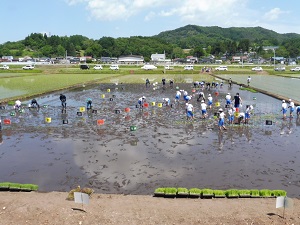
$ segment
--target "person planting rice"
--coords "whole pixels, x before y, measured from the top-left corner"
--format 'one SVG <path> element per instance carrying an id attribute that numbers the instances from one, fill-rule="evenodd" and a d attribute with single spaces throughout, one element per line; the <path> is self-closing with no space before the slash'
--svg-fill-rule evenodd
<path id="1" fill-rule="evenodd" d="M 289 100 L 289 104 L 288 108 L 290 109 L 290 117 L 292 118 L 293 117 L 293 113 L 295 109 L 295 107 L 294 103 L 290 98 Z"/>
<path id="2" fill-rule="evenodd" d="M 40 107 L 36 99 L 32 99 L 31 102 L 30 107 L 35 108 L 33 107 L 39 108 L 40 108 Z"/>
<path id="3" fill-rule="evenodd" d="M 231 97 L 230 93 L 226 93 L 228 94 L 225 96 L 226 101 L 226 105 L 230 105 L 231 103 Z"/>
<path id="4" fill-rule="evenodd" d="M 194 108 L 192 104 L 188 103 L 186 103 L 186 108 L 187 120 L 192 119 L 194 119 L 194 113 L 193 115 L 194 109 Z"/>
<path id="5" fill-rule="evenodd" d="M 253 110 L 253 106 L 252 105 L 248 105 L 250 106 L 247 106 L 245 113 L 245 124 L 248 124 L 250 118 L 251 110 Z"/>
<path id="6" fill-rule="evenodd" d="M 163 104 L 167 106 L 170 106 L 170 99 L 168 98 L 163 98 L 162 101 L 163 99 Z"/>
<path id="7" fill-rule="evenodd" d="M 89 97 L 86 101 L 87 105 L 87 109 L 91 109 L 92 107 L 92 99 L 90 98 Z"/>
<path id="8" fill-rule="evenodd" d="M 181 96 L 181 91 L 177 90 L 176 93 L 175 98 L 175 102 L 179 101 Z"/>
<path id="9" fill-rule="evenodd" d="M 146 97 L 144 96 L 140 98 L 139 97 L 138 103 L 140 108 L 144 108 L 143 107 L 144 102 L 146 102 Z"/>
<path id="10" fill-rule="evenodd" d="M 14 107 L 15 111 L 17 111 L 21 109 L 21 101 L 20 100 L 16 100 L 15 103 Z"/>
<path id="11" fill-rule="evenodd" d="M 299 117 L 300 113 L 300 106 L 297 106 L 296 109 L 297 117 Z"/>
<path id="12" fill-rule="evenodd" d="M 234 96 L 234 106 L 236 109 L 236 111 L 238 111 L 240 106 L 241 106 L 242 102 L 242 100 L 240 96 L 239 97 L 239 93 L 235 93 L 237 94 Z"/>
<path id="13" fill-rule="evenodd" d="M 251 81 L 251 77 L 249 76 L 248 75 L 247 82 L 248 87 L 249 86 Z"/>
<path id="14" fill-rule="evenodd" d="M 199 97 L 198 95 L 197 101 L 200 101 L 200 103 L 203 99 L 205 102 L 205 96 L 203 92 L 199 92 Z"/>
<path id="15" fill-rule="evenodd" d="M 228 110 L 228 118 L 229 124 L 233 124 L 234 118 L 235 108 L 231 106 L 230 107 Z"/>
<path id="16" fill-rule="evenodd" d="M 149 87 L 150 86 L 150 82 L 148 78 L 146 80 L 146 87 Z"/>
<path id="17" fill-rule="evenodd" d="M 284 99 L 283 101 L 282 99 L 282 103 L 281 110 L 283 114 L 283 119 L 287 118 L 286 117 L 287 109 L 287 104 Z"/>
<path id="18" fill-rule="evenodd" d="M 173 88 L 174 82 L 171 78 L 169 82 L 171 88 Z"/>
<path id="19" fill-rule="evenodd" d="M 245 122 L 245 113 L 244 112 L 240 112 L 238 116 L 238 122 L 239 126 L 240 124 Z"/>
<path id="20" fill-rule="evenodd" d="M 62 94 L 60 94 L 60 98 L 59 98 L 61 102 L 62 107 L 65 108 L 66 108 L 66 104 L 67 106 L 66 101 L 66 96 Z"/>
<path id="21" fill-rule="evenodd" d="M 210 109 L 212 108 L 213 100 L 212 96 L 210 95 L 212 94 L 208 94 L 208 105 Z"/>
<path id="22" fill-rule="evenodd" d="M 218 122 L 219 130 L 222 130 L 222 127 L 224 130 L 228 130 L 227 129 L 225 126 L 225 113 L 224 113 L 222 108 L 220 108 L 219 111 L 219 118 Z"/>
<path id="23" fill-rule="evenodd" d="M 207 105 L 204 101 L 203 99 L 201 102 L 201 106 L 202 118 L 204 119 L 207 115 L 207 111 L 206 108 L 207 110 Z"/>

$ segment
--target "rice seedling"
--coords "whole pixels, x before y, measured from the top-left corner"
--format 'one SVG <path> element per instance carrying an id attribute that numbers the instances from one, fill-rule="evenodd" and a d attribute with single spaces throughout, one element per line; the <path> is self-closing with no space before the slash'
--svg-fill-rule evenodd
<path id="1" fill-rule="evenodd" d="M 161 197 L 165 195 L 165 188 L 156 188 L 154 192 L 154 196 L 157 197 Z"/>
<path id="2" fill-rule="evenodd" d="M 259 190 L 255 189 L 251 189 L 253 190 L 250 190 L 251 197 L 260 197 L 260 195 Z"/>
<path id="3" fill-rule="evenodd" d="M 225 191 L 223 190 L 213 190 L 213 193 L 215 198 L 219 198 L 226 197 Z"/>
<path id="4" fill-rule="evenodd" d="M 200 197 L 202 192 L 202 190 L 197 188 L 193 188 L 189 189 L 189 195 L 192 197 Z"/>
<path id="5" fill-rule="evenodd" d="M 212 189 L 202 189 L 202 197 L 206 198 L 207 197 L 213 197 L 214 195 L 214 193 Z"/>
<path id="6" fill-rule="evenodd" d="M 272 197 L 272 191 L 268 189 L 263 189 L 259 191 L 260 195 L 260 196 L 265 197 Z"/>
<path id="7" fill-rule="evenodd" d="M 165 196 L 169 197 L 173 196 L 172 197 L 174 196 L 175 197 L 177 193 L 177 188 L 172 187 L 168 187 L 166 188 L 165 189 Z"/>
<path id="8" fill-rule="evenodd" d="M 287 192 L 283 190 L 273 190 L 272 192 L 272 196 L 278 197 L 282 196 L 286 196 Z"/>
<path id="9" fill-rule="evenodd" d="M 229 198 L 234 198 L 239 197 L 239 190 L 235 189 L 228 189 L 230 190 L 226 190 L 226 196 Z"/>
<path id="10" fill-rule="evenodd" d="M 177 188 L 177 195 L 180 196 L 188 196 L 189 194 L 189 192 L 187 188 Z"/>
<path id="11" fill-rule="evenodd" d="M 251 190 L 245 189 L 241 190 L 238 190 L 238 193 L 240 197 L 250 197 L 251 196 L 250 191 Z"/>

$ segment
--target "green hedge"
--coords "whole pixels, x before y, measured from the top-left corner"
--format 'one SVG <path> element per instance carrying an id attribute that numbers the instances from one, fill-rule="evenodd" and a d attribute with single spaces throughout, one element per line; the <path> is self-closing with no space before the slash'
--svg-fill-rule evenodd
<path id="1" fill-rule="evenodd" d="M 234 198 L 243 197 L 273 197 L 286 196 L 287 192 L 284 190 L 278 190 L 260 189 L 262 190 L 254 189 L 249 190 L 247 189 L 239 189 L 217 190 L 210 189 L 204 188 L 206 189 L 193 188 L 189 189 L 181 187 L 180 188 L 170 187 L 159 187 L 161 188 L 156 188 L 154 192 L 154 196 L 161 197 L 166 197 L 171 196 L 178 197 L 184 195 L 191 197 L 197 197 L 202 198 L 213 197 L 217 198 L 222 197 Z"/>

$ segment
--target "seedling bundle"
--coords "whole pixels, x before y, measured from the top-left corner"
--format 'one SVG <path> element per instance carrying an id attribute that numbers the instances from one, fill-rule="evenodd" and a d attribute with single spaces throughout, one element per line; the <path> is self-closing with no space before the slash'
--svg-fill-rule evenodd
<path id="1" fill-rule="evenodd" d="M 183 196 L 191 198 L 225 198 L 223 197 L 232 198 L 260 198 L 286 196 L 287 192 L 283 190 L 274 190 L 264 189 L 260 190 L 254 189 L 250 190 L 246 189 L 235 189 L 221 190 L 205 189 L 193 188 L 189 189 L 180 187 L 180 188 L 169 187 L 163 188 L 159 188 L 155 189 L 154 194 L 155 197 L 183 197 Z"/>
<path id="2" fill-rule="evenodd" d="M 3 191 L 37 191 L 38 189 L 38 185 L 32 184 L 23 184 L 7 182 L 4 182 L 0 183 L 0 190 Z"/>

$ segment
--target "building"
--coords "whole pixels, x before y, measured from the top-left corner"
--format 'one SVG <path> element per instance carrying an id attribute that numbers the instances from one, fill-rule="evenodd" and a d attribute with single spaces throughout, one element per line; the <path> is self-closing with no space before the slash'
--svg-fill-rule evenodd
<path id="1" fill-rule="evenodd" d="M 161 54 L 155 53 L 157 54 L 151 54 L 151 61 L 156 62 L 165 62 L 166 61 L 166 57 L 165 54 Z"/>
<path id="2" fill-rule="evenodd" d="M 120 56 L 118 59 L 118 63 L 123 64 L 143 64 L 144 62 L 144 58 L 143 56 L 135 55 L 130 55 L 126 56 Z"/>

